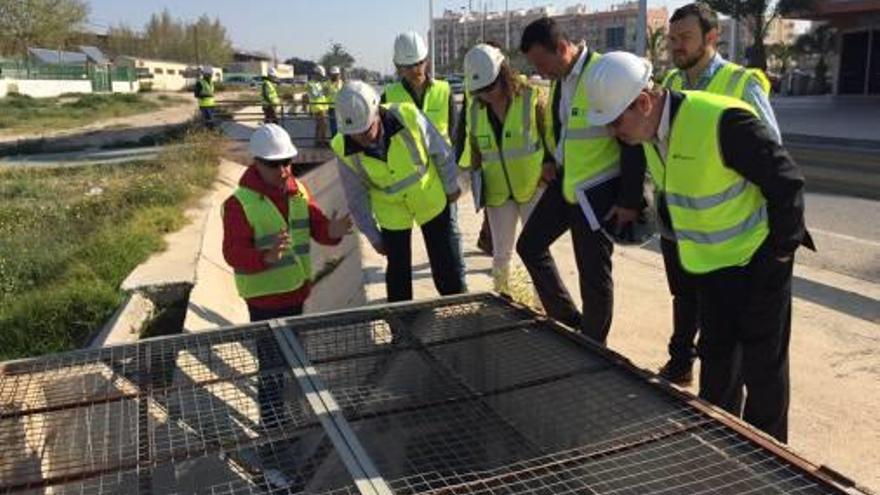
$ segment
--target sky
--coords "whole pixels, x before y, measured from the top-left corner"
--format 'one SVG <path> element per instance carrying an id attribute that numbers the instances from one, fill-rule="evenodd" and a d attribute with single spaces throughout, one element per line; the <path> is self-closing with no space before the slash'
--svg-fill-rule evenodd
<path id="1" fill-rule="evenodd" d="M 135 2 L 113 0 L 87 0 L 91 8 L 89 23 L 95 31 L 123 23 L 135 29 L 141 29 L 152 14 L 167 8 L 174 17 L 192 21 L 203 14 L 218 18 L 226 27 L 235 47 L 272 53 L 274 47 L 280 60 L 295 56 L 307 59 L 318 59 L 334 41 L 340 43 L 356 58 L 356 65 L 386 73 L 392 73 L 393 40 L 398 32 L 416 30 L 426 36 L 429 22 L 428 0 L 278 0 L 269 2 L 250 0 L 141 0 Z M 593 10 L 603 10 L 620 1 L 611 0 L 583 1 L 559 0 L 555 2 L 532 0 L 508 0 L 510 9 L 535 7 L 553 3 L 558 10 L 574 4 L 585 3 Z M 467 0 L 434 0 L 434 15 L 438 18 L 445 9 L 460 10 L 468 5 Z M 686 3 L 686 0 L 648 0 L 649 7 L 665 6 L 671 10 Z M 487 1 L 488 10 L 504 10 L 504 0 Z M 481 0 L 472 0 L 473 10 L 480 10 Z"/>

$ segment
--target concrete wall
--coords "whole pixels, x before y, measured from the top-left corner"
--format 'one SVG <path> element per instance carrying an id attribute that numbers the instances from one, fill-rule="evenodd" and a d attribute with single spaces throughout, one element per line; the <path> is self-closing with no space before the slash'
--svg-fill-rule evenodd
<path id="1" fill-rule="evenodd" d="M 137 93 L 139 90 L 139 82 L 137 81 L 132 82 L 124 81 L 112 81 L 112 93 Z"/>
<path id="2" fill-rule="evenodd" d="M 13 84 L 17 86 L 17 93 L 35 97 L 55 97 L 65 93 L 92 93 L 92 84 L 90 80 L 6 80 L 5 84 Z"/>

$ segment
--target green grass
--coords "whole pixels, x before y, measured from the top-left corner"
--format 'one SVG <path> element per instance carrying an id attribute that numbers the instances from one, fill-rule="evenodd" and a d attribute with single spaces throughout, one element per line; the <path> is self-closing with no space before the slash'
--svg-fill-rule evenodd
<path id="1" fill-rule="evenodd" d="M 24 95 L 12 94 L 0 100 L 0 133 L 13 134 L 46 129 L 59 130 L 77 127 L 101 120 L 116 117 L 123 117 L 155 110 L 167 105 L 176 104 L 175 100 L 167 98 L 158 102 L 139 94 L 81 94 L 63 95 L 58 98 L 34 98 Z"/>
<path id="2" fill-rule="evenodd" d="M 126 276 L 152 253 L 164 249 L 163 236 L 180 228 L 184 222 L 183 212 L 187 204 L 212 183 L 220 153 L 220 140 L 215 134 L 188 133 L 183 140 L 184 145 L 153 162 L 121 165 L 55 169 L 0 169 L 0 360 L 50 353 L 81 347 L 110 317 L 125 296 L 118 288 Z"/>

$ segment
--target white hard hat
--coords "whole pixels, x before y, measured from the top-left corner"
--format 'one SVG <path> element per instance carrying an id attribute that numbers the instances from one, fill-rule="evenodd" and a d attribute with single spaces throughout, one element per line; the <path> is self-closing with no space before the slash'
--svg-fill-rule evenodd
<path id="1" fill-rule="evenodd" d="M 394 42 L 394 52 L 393 61 L 395 65 L 402 66 L 414 65 L 426 59 L 428 54 L 428 49 L 424 40 L 417 32 L 409 31 L 398 35 Z"/>
<path id="2" fill-rule="evenodd" d="M 277 77 L 277 69 L 274 67 L 270 67 L 268 70 L 268 76 L 271 77 Z"/>
<path id="3" fill-rule="evenodd" d="M 373 87 L 362 81 L 348 81 L 343 85 L 336 97 L 336 104 L 337 124 L 340 132 L 347 135 L 362 133 L 368 129 L 378 113 L 380 97 Z"/>
<path id="4" fill-rule="evenodd" d="M 464 65 L 465 75 L 468 87 L 468 91 L 476 91 L 491 85 L 496 79 L 500 71 L 501 66 L 505 59 L 503 53 L 497 48 L 487 44 L 478 44 L 469 50 L 466 54 L 464 60 Z"/>
<path id="5" fill-rule="evenodd" d="M 628 52 L 617 51 L 602 55 L 600 59 L 592 65 L 586 77 L 586 87 L 590 100 L 590 109 L 587 116 L 589 122 L 596 126 L 606 125 L 619 117 L 644 89 L 650 85 L 652 70 L 651 62 Z"/>
<path id="6" fill-rule="evenodd" d="M 314 72 L 322 77 L 326 77 L 326 72 L 325 68 L 321 65 L 316 65 L 314 71 Z"/>
<path id="7" fill-rule="evenodd" d="M 211 66 L 202 66 L 201 69 L 201 73 L 204 75 L 213 75 L 213 67 Z"/>
<path id="8" fill-rule="evenodd" d="M 341 71 L 339 67 L 337 66 L 332 66 L 330 69 L 329 73 L 332 75 L 340 75 L 341 73 Z"/>
<path id="9" fill-rule="evenodd" d="M 293 144 L 289 135 L 283 128 L 275 124 L 270 124 L 261 125 L 251 136 L 249 143 L 249 150 L 252 156 L 266 160 L 281 160 L 293 158 L 299 153 Z"/>

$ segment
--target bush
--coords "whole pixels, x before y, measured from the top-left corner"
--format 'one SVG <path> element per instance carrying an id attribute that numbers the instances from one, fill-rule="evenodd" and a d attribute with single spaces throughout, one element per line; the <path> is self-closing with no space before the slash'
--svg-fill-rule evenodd
<path id="1" fill-rule="evenodd" d="M 124 297 L 118 287 L 135 267 L 164 246 L 163 235 L 181 228 L 185 221 L 183 210 L 186 204 L 213 181 L 221 147 L 220 137 L 209 132 L 189 132 L 177 143 L 169 147 L 155 162 L 56 169 L 0 169 L 0 360 L 70 349 L 82 346 L 99 330 Z"/>

